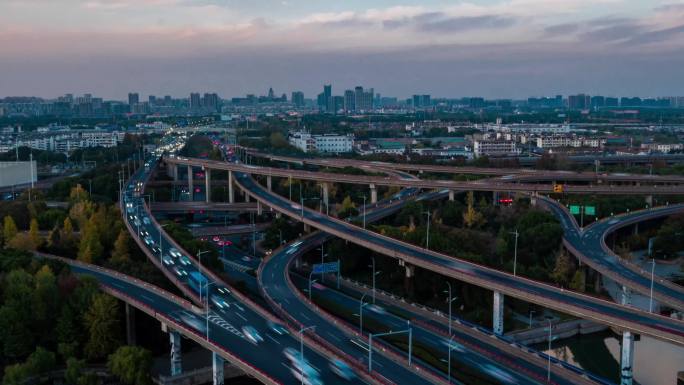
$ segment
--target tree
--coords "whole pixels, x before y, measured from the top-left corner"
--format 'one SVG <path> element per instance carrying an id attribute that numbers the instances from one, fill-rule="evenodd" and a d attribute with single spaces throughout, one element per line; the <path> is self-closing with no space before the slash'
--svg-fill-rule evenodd
<path id="1" fill-rule="evenodd" d="M 6 245 L 9 247 L 14 249 L 27 251 L 36 249 L 35 244 L 28 233 L 19 233 Z"/>
<path id="2" fill-rule="evenodd" d="M 73 203 L 82 202 L 88 200 L 89 198 L 88 192 L 85 191 L 81 185 L 82 184 L 78 184 L 72 188 L 69 195 L 69 200 Z"/>
<path id="3" fill-rule="evenodd" d="M 90 307 L 84 316 L 84 320 L 89 335 L 89 339 L 85 347 L 86 355 L 90 358 L 95 359 L 105 357 L 115 349 L 119 342 L 119 319 L 118 303 L 116 299 L 108 295 L 99 293 L 94 296 Z"/>
<path id="4" fill-rule="evenodd" d="M 152 356 L 150 352 L 144 348 L 133 346 L 122 346 L 109 356 L 108 361 L 108 367 L 112 374 L 116 376 L 124 383 L 134 385 L 147 385 L 151 383 L 149 374 L 152 364 Z"/>
<path id="5" fill-rule="evenodd" d="M 33 348 L 33 334 L 29 328 L 28 322 L 28 318 L 25 317 L 13 306 L 6 305 L 0 307 L 0 347 L 2 347 L 1 355 L 6 358 L 15 360 L 25 356 L 30 353 Z"/>
<path id="6" fill-rule="evenodd" d="M 356 208 L 354 203 L 349 196 L 346 196 L 343 200 L 340 209 L 338 213 L 338 217 L 343 218 L 350 216 L 353 216 L 358 215 L 358 211 Z"/>
<path id="7" fill-rule="evenodd" d="M 475 228 L 479 227 L 484 224 L 485 221 L 483 215 L 477 211 L 474 207 L 474 195 L 473 191 L 469 191 L 467 197 L 467 207 L 466 211 L 463 215 L 463 221 L 465 226 L 469 228 Z"/>
<path id="8" fill-rule="evenodd" d="M 551 274 L 551 278 L 557 283 L 562 286 L 567 286 L 571 275 L 573 274 L 574 269 L 574 265 L 572 260 L 569 255 L 565 250 L 562 250 L 557 254 L 555 266 Z"/>
<path id="9" fill-rule="evenodd" d="M 37 322 L 39 326 L 38 333 L 45 334 L 43 331 L 51 329 L 55 314 L 59 307 L 59 295 L 55 276 L 49 265 L 45 265 L 37 271 L 34 277 L 35 288 L 33 292 L 33 317 Z M 49 333 L 50 339 L 54 341 L 53 333 Z"/>
<path id="10" fill-rule="evenodd" d="M 67 366 L 64 378 L 67 384 L 74 385 L 78 384 L 81 374 L 85 367 L 85 360 L 79 360 L 73 357 L 69 357 L 66 361 Z"/>
<path id="11" fill-rule="evenodd" d="M 42 237 L 40 236 L 39 231 L 38 222 L 36 218 L 32 218 L 30 223 L 29 234 L 29 238 L 33 246 L 33 250 L 37 249 L 42 245 L 43 241 Z"/>
<path id="12" fill-rule="evenodd" d="M 3 238 L 5 243 L 7 244 L 15 237 L 18 232 L 17 227 L 12 217 L 8 215 L 4 217 L 3 230 Z"/>
<path id="13" fill-rule="evenodd" d="M 103 252 L 103 247 L 100 241 L 100 236 L 94 215 L 87 222 L 84 229 L 82 231 L 80 244 L 79 245 L 78 260 L 89 263 L 96 263 L 101 259 Z"/>
<path id="14" fill-rule="evenodd" d="M 114 244 L 114 249 L 111 256 L 110 261 L 112 264 L 117 265 L 125 264 L 130 261 L 130 257 L 128 243 L 128 234 L 125 230 L 121 230 Z"/>
<path id="15" fill-rule="evenodd" d="M 574 274 L 569 286 L 570 289 L 575 291 L 584 292 L 585 290 L 585 276 L 581 270 L 577 270 Z"/>

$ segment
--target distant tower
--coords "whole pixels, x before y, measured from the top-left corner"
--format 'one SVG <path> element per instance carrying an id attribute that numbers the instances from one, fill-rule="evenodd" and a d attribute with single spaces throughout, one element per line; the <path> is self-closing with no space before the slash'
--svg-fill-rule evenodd
<path id="1" fill-rule="evenodd" d="M 268 98 L 270 99 L 274 99 L 274 92 L 272 88 L 273 87 L 269 88 L 268 94 Z"/>

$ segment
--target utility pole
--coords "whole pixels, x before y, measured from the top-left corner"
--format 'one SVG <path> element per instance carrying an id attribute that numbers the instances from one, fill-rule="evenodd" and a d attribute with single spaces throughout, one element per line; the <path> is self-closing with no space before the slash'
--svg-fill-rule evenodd
<path id="1" fill-rule="evenodd" d="M 515 235 L 514 254 L 514 262 L 513 275 L 516 276 L 517 260 L 517 253 L 518 241 L 519 233 L 517 229 L 516 227 L 516 231 L 512 232 L 509 233 Z"/>

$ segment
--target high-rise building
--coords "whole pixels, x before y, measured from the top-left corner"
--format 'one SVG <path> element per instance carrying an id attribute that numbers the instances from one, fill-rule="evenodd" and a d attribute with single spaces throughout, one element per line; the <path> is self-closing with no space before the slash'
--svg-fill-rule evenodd
<path id="1" fill-rule="evenodd" d="M 605 106 L 608 107 L 618 107 L 619 105 L 619 101 L 617 97 L 606 97 L 605 100 Z"/>
<path id="2" fill-rule="evenodd" d="M 344 109 L 344 97 L 342 96 L 333 96 L 333 109 L 334 113 L 338 113 L 337 112 Z"/>
<path id="3" fill-rule="evenodd" d="M 369 111 L 373 109 L 374 88 L 372 88 L 366 91 L 361 86 L 357 86 L 354 91 L 354 95 L 355 111 Z"/>
<path id="4" fill-rule="evenodd" d="M 200 95 L 199 93 L 191 93 L 190 96 L 190 108 L 193 109 L 199 109 L 201 108 L 201 104 Z"/>
<path id="5" fill-rule="evenodd" d="M 137 93 L 129 93 L 128 96 L 128 102 L 129 106 L 135 105 L 135 104 L 139 103 L 139 94 Z"/>
<path id="6" fill-rule="evenodd" d="M 157 99 L 155 95 L 149 95 L 148 97 L 148 101 L 151 106 L 152 106 L 157 104 Z"/>
<path id="7" fill-rule="evenodd" d="M 293 91 L 291 95 L 291 102 L 297 107 L 303 107 L 304 105 L 304 93 L 301 91 Z"/>
<path id="8" fill-rule="evenodd" d="M 600 96 L 596 95 L 598 96 L 592 96 L 591 99 L 591 107 L 594 108 L 600 108 L 605 106 L 605 98 L 604 96 Z"/>
<path id="9" fill-rule="evenodd" d="M 202 106 L 206 109 L 212 111 L 218 111 L 219 103 L 219 99 L 217 94 L 215 93 L 204 93 L 204 95 L 202 101 Z"/>
<path id="10" fill-rule="evenodd" d="M 351 112 L 355 111 L 355 92 L 352 90 L 345 90 L 344 95 L 344 102 L 343 109 L 347 112 Z"/>
<path id="11" fill-rule="evenodd" d="M 590 96 L 583 94 L 579 94 L 577 95 L 572 95 L 568 96 L 568 109 L 587 109 L 590 105 Z"/>
<path id="12" fill-rule="evenodd" d="M 324 85 L 324 101 L 325 105 L 324 110 L 328 112 L 334 112 L 334 109 L 332 95 L 331 85 Z"/>

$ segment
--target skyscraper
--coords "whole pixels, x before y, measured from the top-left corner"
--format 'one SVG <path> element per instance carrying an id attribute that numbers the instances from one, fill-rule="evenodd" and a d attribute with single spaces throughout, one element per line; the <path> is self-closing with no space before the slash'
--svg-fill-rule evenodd
<path id="1" fill-rule="evenodd" d="M 217 94 L 215 93 L 204 93 L 202 106 L 206 109 L 212 111 L 218 111 L 219 103 L 219 99 Z"/>
<path id="2" fill-rule="evenodd" d="M 303 107 L 304 105 L 304 93 L 301 91 L 293 91 L 291 96 L 291 100 L 293 104 L 297 107 Z"/>
<path id="3" fill-rule="evenodd" d="M 372 88 L 365 92 L 362 86 L 356 86 L 354 92 L 354 102 L 356 111 L 369 111 L 373 109 L 374 89 Z"/>
<path id="4" fill-rule="evenodd" d="M 190 108 L 193 109 L 199 109 L 201 106 L 200 94 L 198 93 L 191 93 L 190 96 Z"/>
<path id="5" fill-rule="evenodd" d="M 355 111 L 356 107 L 355 106 L 355 92 L 352 90 L 346 90 L 344 93 L 344 103 L 343 107 L 346 112 L 351 112 Z"/>
<path id="6" fill-rule="evenodd" d="M 324 85 L 324 100 L 325 106 L 324 110 L 328 112 L 333 112 L 334 108 L 332 96 L 331 85 Z"/>
<path id="7" fill-rule="evenodd" d="M 139 103 L 139 94 L 137 93 L 129 93 L 128 96 L 128 102 L 129 106 L 132 106 L 138 103 Z"/>

